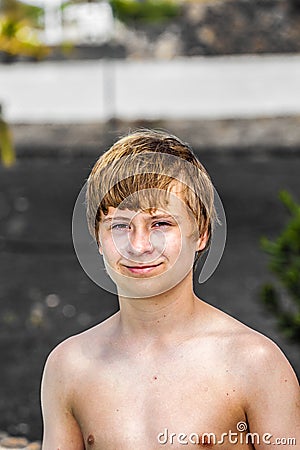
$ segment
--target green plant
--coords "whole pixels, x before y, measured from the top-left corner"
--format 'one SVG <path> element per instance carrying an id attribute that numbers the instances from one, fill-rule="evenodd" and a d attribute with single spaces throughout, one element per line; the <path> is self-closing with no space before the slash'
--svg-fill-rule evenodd
<path id="1" fill-rule="evenodd" d="M 269 268 L 276 277 L 275 283 L 268 283 L 263 286 L 261 292 L 261 296 L 264 303 L 273 313 L 276 317 L 280 327 L 286 336 L 295 340 L 300 341 L 300 206 L 286 190 L 279 193 L 279 198 L 288 211 L 290 218 L 287 224 L 278 237 L 273 242 L 264 237 L 261 240 L 261 245 L 263 249 L 270 257 Z"/>
<path id="2" fill-rule="evenodd" d="M 110 0 L 110 1 L 115 17 L 124 22 L 133 22 L 137 21 L 146 22 L 153 22 L 162 21 L 176 17 L 179 14 L 180 8 L 179 4 L 171 0 L 146 0 L 142 1 L 136 0 Z"/>
<path id="3" fill-rule="evenodd" d="M 5 0 L 1 2 L 0 19 L 0 51 L 7 55 L 13 57 L 19 55 L 40 59 L 46 56 L 49 52 L 46 46 L 41 43 L 38 38 L 37 31 L 40 25 L 40 20 L 44 11 L 40 8 L 24 4 L 15 0 Z M 7 61 L 11 61 L 8 56 Z"/>
<path id="4" fill-rule="evenodd" d="M 35 32 L 30 27 L 26 21 L 20 21 L 8 16 L 2 16 L 0 19 L 0 51 L 4 52 L 10 55 L 22 55 L 39 59 L 47 55 L 49 50 L 44 45 L 40 43 Z"/>
<path id="5" fill-rule="evenodd" d="M 0 161 L 5 167 L 9 167 L 13 165 L 14 164 L 16 159 L 14 146 L 11 132 L 8 126 L 4 120 L 3 120 L 0 115 Z"/>
<path id="6" fill-rule="evenodd" d="M 25 16 L 34 26 L 38 26 L 39 23 L 43 15 L 43 8 L 27 4 L 17 0 L 0 0 L 0 9 L 1 13 L 6 15 L 13 16 L 15 19 L 20 20 L 24 19 Z"/>

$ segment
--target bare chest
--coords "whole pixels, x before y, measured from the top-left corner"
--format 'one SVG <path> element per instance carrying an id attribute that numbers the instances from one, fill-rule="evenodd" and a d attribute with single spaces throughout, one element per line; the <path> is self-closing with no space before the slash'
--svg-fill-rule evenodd
<path id="1" fill-rule="evenodd" d="M 113 364 L 101 369 L 101 376 L 97 370 L 91 370 L 86 373 L 74 396 L 74 414 L 79 424 L 88 450 L 155 450 L 163 448 L 173 449 L 192 448 L 220 448 L 225 449 L 234 448 L 239 450 L 252 448 L 243 442 L 237 427 L 239 422 L 245 422 L 240 387 L 228 369 L 219 367 L 214 370 L 209 365 L 205 367 L 201 364 L 182 361 L 171 361 L 166 365 L 153 364 L 148 365 Z M 229 433 L 236 433 L 229 439 Z"/>

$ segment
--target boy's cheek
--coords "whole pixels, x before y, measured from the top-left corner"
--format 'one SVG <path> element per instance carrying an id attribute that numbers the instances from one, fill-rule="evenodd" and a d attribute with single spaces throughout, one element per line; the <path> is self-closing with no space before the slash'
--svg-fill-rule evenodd
<path id="1" fill-rule="evenodd" d="M 99 230 L 98 239 L 98 250 L 101 256 L 102 254 L 103 256 L 103 237 L 101 233 L 100 232 Z"/>

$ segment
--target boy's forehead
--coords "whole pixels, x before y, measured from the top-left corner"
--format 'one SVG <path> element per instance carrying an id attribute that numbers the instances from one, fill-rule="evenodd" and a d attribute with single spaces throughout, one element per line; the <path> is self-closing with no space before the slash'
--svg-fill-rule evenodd
<path id="1" fill-rule="evenodd" d="M 118 207 L 108 206 L 108 213 L 104 215 L 104 214 L 101 210 L 101 218 L 104 222 L 106 218 L 112 218 L 121 217 L 131 219 L 138 213 L 146 218 L 148 217 L 151 218 L 154 216 L 172 215 L 176 220 L 185 215 L 189 215 L 189 210 L 184 198 L 183 193 L 183 188 L 180 182 L 175 182 L 172 186 L 168 191 L 160 190 L 162 194 L 167 194 L 167 200 L 162 207 L 161 203 L 155 204 L 155 197 L 153 197 L 153 201 L 149 208 L 145 209 L 141 208 L 137 208 L 133 209 L 126 207 L 126 203 L 123 204 L 123 201 Z"/>
<path id="2" fill-rule="evenodd" d="M 173 218 L 177 221 L 182 218 L 182 214 L 175 213 L 168 208 L 164 209 L 160 208 L 151 210 L 151 212 L 141 210 L 141 209 L 137 210 L 123 209 L 125 210 L 118 209 L 120 208 L 109 207 L 107 216 L 101 213 L 101 218 L 103 222 L 114 220 L 126 220 L 130 221 L 137 217 L 145 220 L 156 219 L 160 219 L 169 217 Z"/>

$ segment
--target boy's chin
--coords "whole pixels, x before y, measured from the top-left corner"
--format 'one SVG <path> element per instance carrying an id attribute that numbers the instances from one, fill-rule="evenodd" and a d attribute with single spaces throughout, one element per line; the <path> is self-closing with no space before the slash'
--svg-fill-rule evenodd
<path id="1" fill-rule="evenodd" d="M 185 274 L 180 277 L 171 277 L 169 273 L 165 273 L 157 276 L 144 278 L 122 277 L 121 280 L 118 276 L 114 281 L 116 283 L 119 296 L 133 298 L 148 298 L 158 296 L 174 288 L 178 284 L 185 278 Z"/>
<path id="2" fill-rule="evenodd" d="M 185 261 L 185 262 L 177 260 L 175 264 L 162 272 L 152 276 L 148 274 L 144 276 L 128 275 L 118 270 L 113 269 L 112 267 L 106 264 L 106 270 L 108 274 L 117 287 L 118 295 L 123 297 L 138 298 L 146 298 L 158 296 L 174 288 L 184 280 L 193 267 L 193 261 Z"/>
<path id="3" fill-rule="evenodd" d="M 131 287 L 118 286 L 117 288 L 119 297 L 128 298 L 140 299 L 144 299 L 156 297 L 171 289 L 171 287 L 162 290 L 160 286 L 160 288 L 149 286 L 144 285 L 144 286 L 135 287 L 131 286 Z"/>

